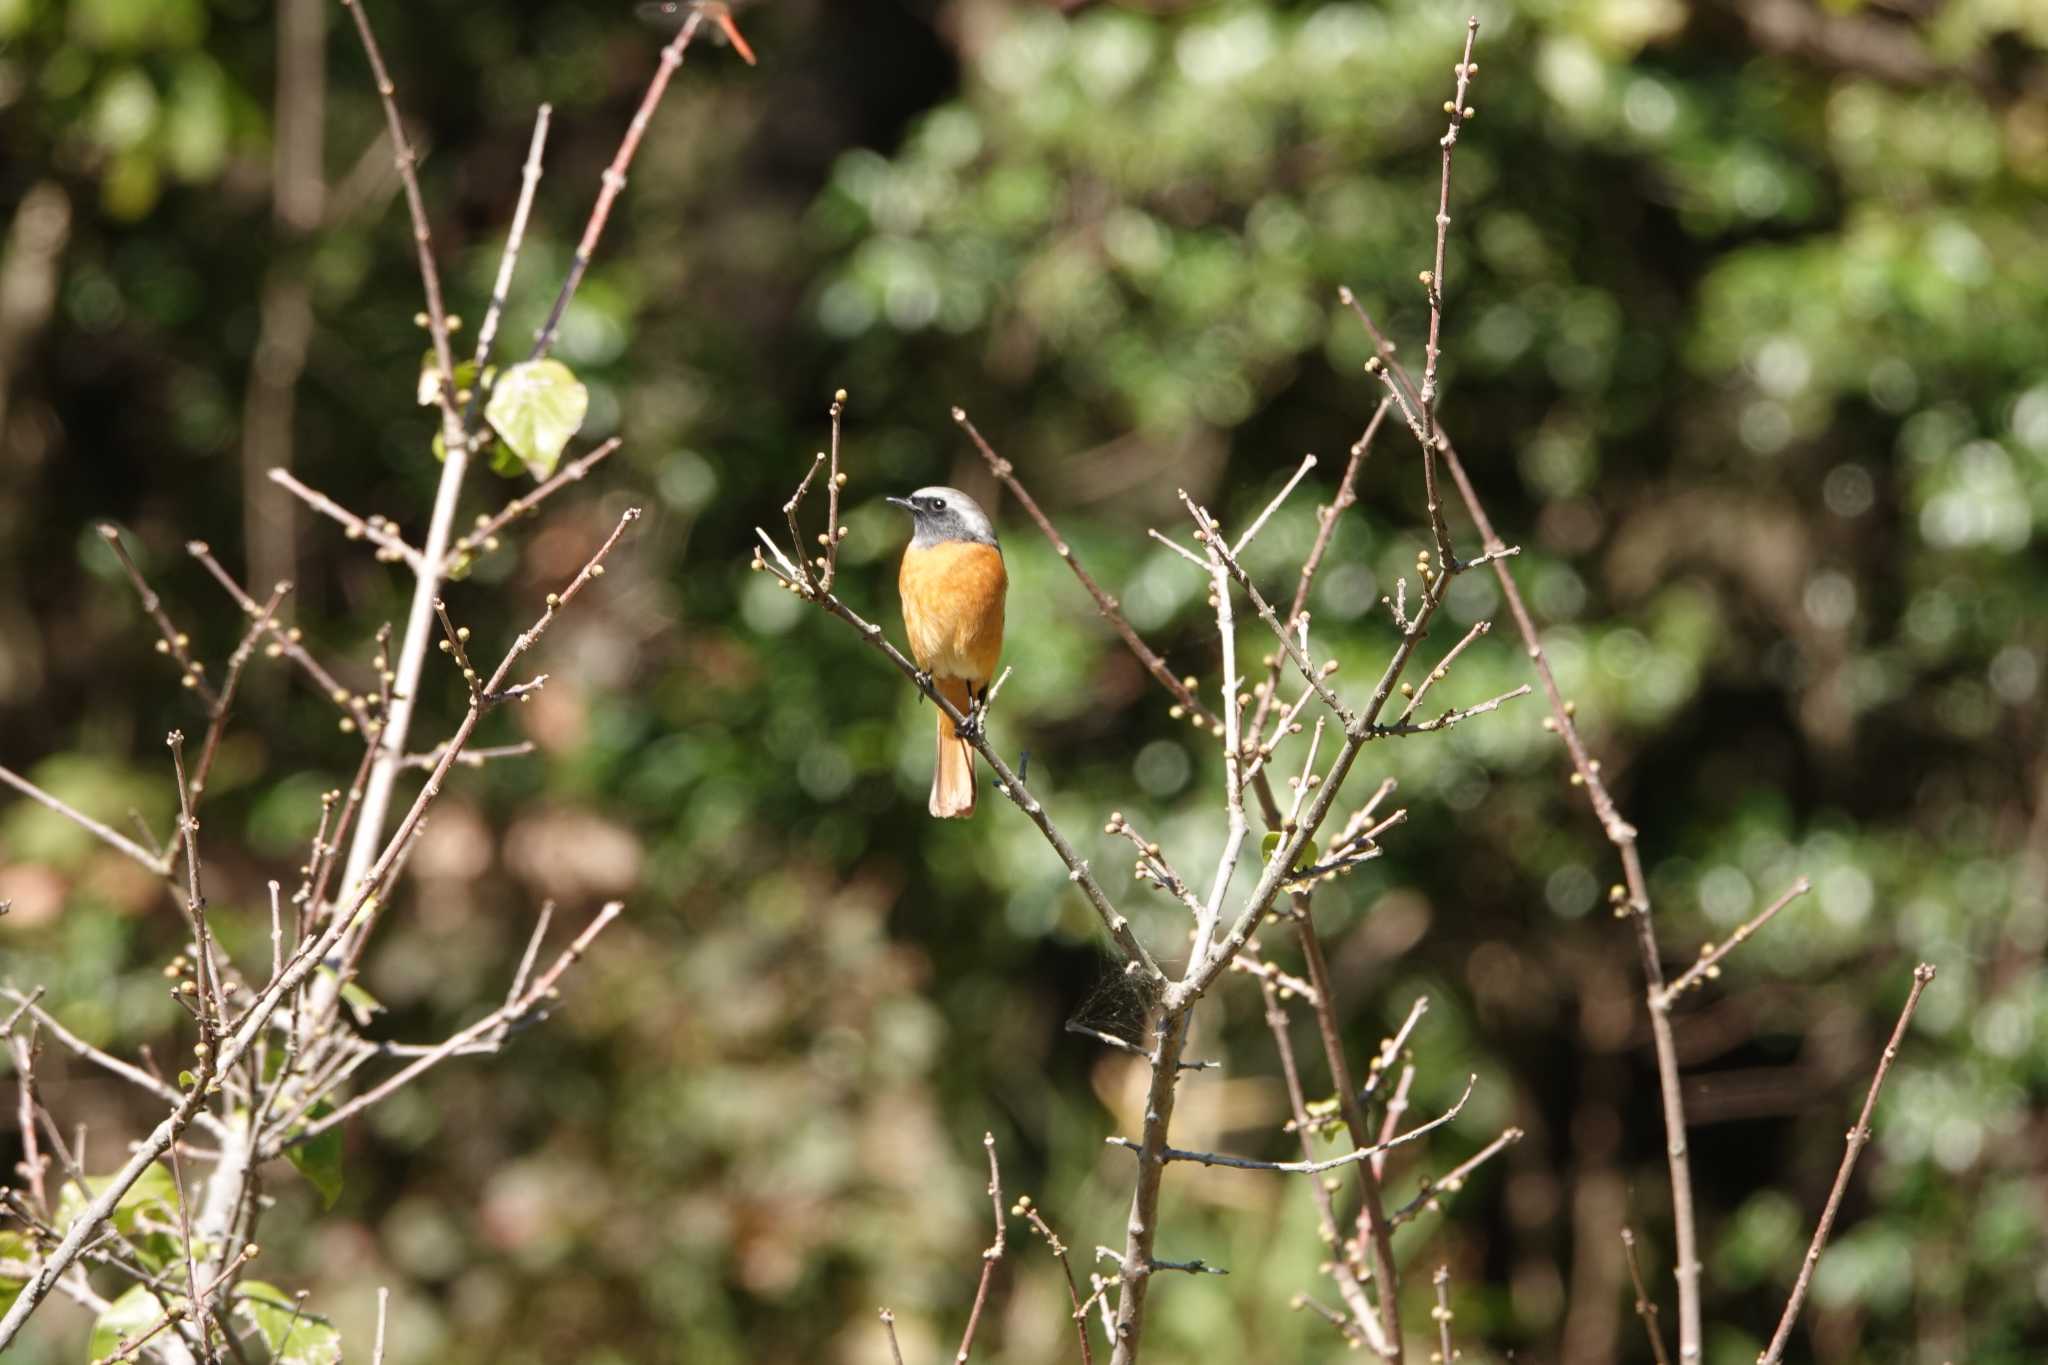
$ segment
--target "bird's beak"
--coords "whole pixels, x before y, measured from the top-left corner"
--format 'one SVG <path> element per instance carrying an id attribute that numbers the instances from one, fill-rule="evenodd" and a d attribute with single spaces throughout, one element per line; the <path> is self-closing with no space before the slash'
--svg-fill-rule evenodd
<path id="1" fill-rule="evenodd" d="M 883 500 L 890 504 L 913 513 L 917 510 L 915 504 L 908 498 L 889 496 Z"/>

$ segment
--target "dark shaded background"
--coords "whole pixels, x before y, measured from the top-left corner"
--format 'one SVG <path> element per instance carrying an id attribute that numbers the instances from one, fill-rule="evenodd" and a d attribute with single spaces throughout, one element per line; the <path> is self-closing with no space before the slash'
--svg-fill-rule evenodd
<path id="1" fill-rule="evenodd" d="M 898 527 L 880 495 L 951 480 L 995 505 L 1012 567 L 1011 678 L 995 728 L 1103 868 L 1124 858 L 1093 831 L 1112 806 L 1203 867 L 1216 838 L 1215 771 L 1028 524 L 1000 502 L 946 412 L 966 405 L 1175 668 L 1209 676 L 1216 646 L 1196 582 L 1142 532 L 1175 523 L 1180 486 L 1243 520 L 1312 449 L 1322 496 L 1377 398 L 1333 289 L 1349 282 L 1418 357 L 1441 114 L 1466 10 L 1431 4 L 771 4 L 741 14 L 762 66 L 697 49 L 655 121 L 558 351 L 594 389 L 586 439 L 623 434 L 624 452 L 460 586 L 458 612 L 487 640 L 517 628 L 629 501 L 651 514 L 599 599 L 549 638 L 549 690 L 514 718 L 542 755 L 466 777 L 442 808 L 367 973 L 387 1037 L 439 1037 L 500 988 L 542 896 L 579 915 L 618 893 L 631 911 L 570 985 L 563 1012 L 500 1062 L 454 1067 L 355 1126 L 336 1215 L 280 1170 L 265 1267 L 362 1341 L 378 1283 L 394 1286 L 399 1360 L 877 1361 L 885 1301 L 920 1358 L 951 1348 L 986 1240 L 979 1134 L 1082 1254 L 1120 1229 L 1138 1073 L 1060 1026 L 1133 1027 L 1087 914 L 1033 830 L 1004 807 L 944 828 L 921 815 L 931 720 L 855 639 L 745 571 L 749 546 L 823 439 L 829 392 L 849 388 L 847 594 L 888 621 Z M 1804 873 L 1817 885 L 1685 1009 L 1680 1032 L 1707 1254 L 1711 1362 L 1750 1361 L 1773 1322 L 1914 961 L 1939 964 L 1813 1294 L 1816 1360 L 2021 1362 L 2046 1351 L 2048 775 L 2040 744 L 2048 505 L 2048 16 L 1999 0 L 1520 0 L 1488 4 L 1454 194 L 1444 415 L 1506 536 L 1567 688 L 1642 839 L 1670 961 L 1682 962 Z M 0 756 L 84 809 L 169 823 L 160 733 L 194 717 L 92 525 L 119 520 L 177 620 L 218 660 L 239 627 L 181 544 L 197 536 L 259 582 L 289 574 L 307 639 L 364 675 L 373 625 L 404 615 L 404 583 L 260 481 L 272 463 L 419 536 L 437 469 L 416 407 L 418 280 L 365 69 L 342 13 L 304 0 L 11 0 L 0 21 Z M 1370 751 L 1413 812 L 1382 861 L 1319 896 L 1359 1057 L 1427 991 L 1417 1103 L 1433 1113 L 1478 1072 L 1478 1093 L 1440 1141 L 1390 1168 L 1396 1198 L 1516 1122 L 1529 1136 L 1400 1245 L 1410 1266 L 1453 1265 L 1467 1359 L 1642 1361 L 1615 1233 L 1627 1221 L 1668 1265 L 1668 1197 L 1632 948 L 1602 906 L 1615 869 L 1527 702 L 1443 736 Z M 538 100 L 556 117 L 507 335 L 537 325 L 661 39 L 621 5 L 422 3 L 371 8 L 425 161 L 421 174 L 454 307 L 480 317 Z M 179 922 L 149 884 L 31 805 L 0 807 L 4 974 L 38 983 L 86 1035 L 127 1050 L 171 1030 L 157 975 Z M 1339 1343 L 1289 1296 L 1316 1288 L 1314 1223 L 1300 1188 L 1247 1174 L 1174 1171 L 1162 1247 L 1233 1269 L 1157 1295 L 1158 1359 L 1334 1360 Z M 253 671 L 207 827 L 233 945 L 258 954 L 261 880 L 288 870 L 356 750 L 325 705 L 273 665 Z M 1312 605 L 1356 688 L 1392 646 L 1375 604 L 1427 540 L 1412 441 L 1389 428 Z M 1280 1156 L 1285 1099 L 1251 991 L 1220 991 L 1199 1046 L 1228 1066 L 1187 1086 L 1181 1141 Z M 1066 1359 L 1064 1290 L 1020 1226 L 987 1337 L 992 1359 Z M 101 1159 L 148 1118 L 108 1084 L 51 1059 L 47 1098 L 93 1126 Z M 1491 638 L 1452 674 L 1460 703 L 1521 682 L 1519 651 Z M 1282 585 L 1311 533 L 1308 496 L 1261 538 L 1256 569 Z M 326 21 L 310 66 L 279 83 L 279 13 Z M 84 1326 L 54 1310 L 24 1360 L 76 1359 Z M 277 149 L 292 123 L 319 127 L 318 188 Z M 459 714 L 457 681 L 431 674 L 423 738 Z M 1477 574 L 1447 608 L 1461 626 L 1498 608 Z M 1131 889 L 1148 941 L 1176 943 L 1182 924 Z M 514 492 L 479 474 L 475 510 Z"/>

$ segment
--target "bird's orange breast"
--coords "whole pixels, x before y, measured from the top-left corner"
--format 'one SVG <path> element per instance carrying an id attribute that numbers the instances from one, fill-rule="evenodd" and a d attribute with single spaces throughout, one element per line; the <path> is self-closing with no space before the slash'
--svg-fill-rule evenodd
<path id="1" fill-rule="evenodd" d="M 925 548 L 911 547 L 905 551 L 899 577 L 906 631 L 912 654 L 920 666 L 936 677 L 957 677 L 982 685 L 994 678 L 1003 640 L 1007 576 L 1002 556 L 995 547 L 970 541 L 955 541 Z"/>

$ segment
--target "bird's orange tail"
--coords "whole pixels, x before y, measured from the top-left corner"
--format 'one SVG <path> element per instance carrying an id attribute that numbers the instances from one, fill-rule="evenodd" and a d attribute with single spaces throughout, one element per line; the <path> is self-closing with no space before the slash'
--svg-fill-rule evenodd
<path id="1" fill-rule="evenodd" d="M 969 744 L 958 737 L 953 722 L 942 710 L 937 713 L 937 751 L 935 772 L 929 800 L 929 814 L 939 818 L 964 818 L 973 814 L 976 802 L 976 787 L 973 750 Z M 936 689 L 961 712 L 967 712 L 971 704 L 968 684 L 961 679 L 943 678 L 935 680 Z"/>

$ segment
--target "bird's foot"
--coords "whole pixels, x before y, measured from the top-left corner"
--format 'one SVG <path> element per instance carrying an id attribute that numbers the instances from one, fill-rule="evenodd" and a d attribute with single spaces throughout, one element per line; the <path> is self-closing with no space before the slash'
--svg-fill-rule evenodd
<path id="1" fill-rule="evenodd" d="M 934 685 L 934 676 L 929 670 L 919 670 L 913 675 L 919 689 L 919 699 L 921 703 L 927 699 Z"/>
<path id="2" fill-rule="evenodd" d="M 977 742 L 985 738 L 985 724 L 988 708 L 988 692 L 984 688 L 979 695 L 974 695 L 970 688 L 970 705 L 965 714 L 964 723 L 956 723 L 956 733 L 971 743 Z"/>

